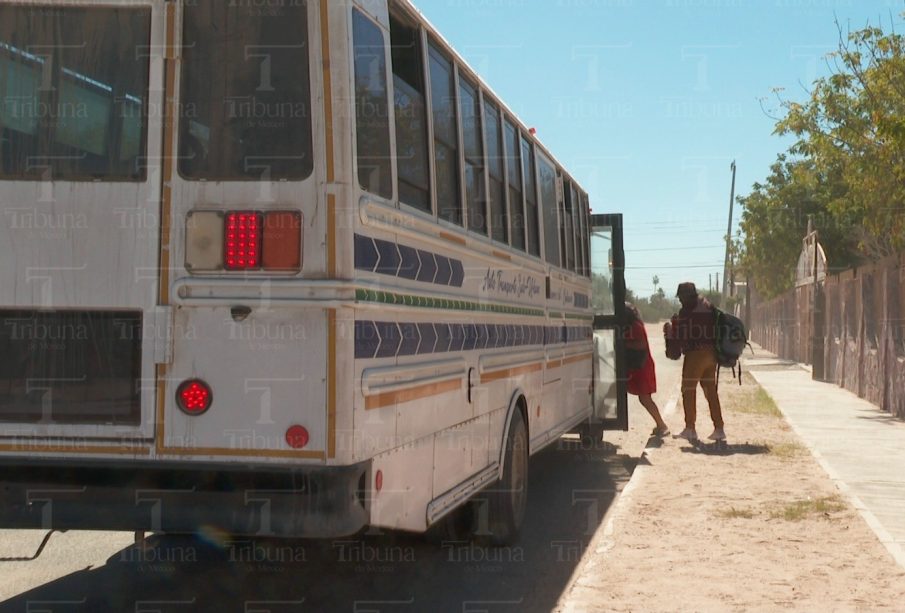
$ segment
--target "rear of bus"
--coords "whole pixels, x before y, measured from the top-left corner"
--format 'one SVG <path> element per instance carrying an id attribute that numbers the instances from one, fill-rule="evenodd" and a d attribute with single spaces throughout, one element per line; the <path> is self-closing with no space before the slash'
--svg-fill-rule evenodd
<path id="1" fill-rule="evenodd" d="M 328 229 L 326 184 L 335 180 L 328 158 L 324 61 L 328 3 L 315 1 L 166 3 L 162 0 L 0 4 L 0 484 L 0 527 L 115 529 L 185 532 L 208 526 L 240 534 L 326 536 L 352 533 L 367 521 L 361 491 L 366 465 L 336 466 L 335 357 L 335 307 L 327 308 L 335 265 Z"/>

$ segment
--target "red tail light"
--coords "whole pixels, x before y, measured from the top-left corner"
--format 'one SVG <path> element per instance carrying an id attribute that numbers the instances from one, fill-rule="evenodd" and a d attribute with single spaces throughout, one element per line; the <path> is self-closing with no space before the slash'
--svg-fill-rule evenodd
<path id="1" fill-rule="evenodd" d="M 176 397 L 177 404 L 182 411 L 187 414 L 193 416 L 197 416 L 203 414 L 210 408 L 212 401 L 212 392 L 209 386 L 201 380 L 194 379 L 185 381 L 181 384 L 177 390 Z"/>
<path id="2" fill-rule="evenodd" d="M 277 274 L 296 274 L 302 269 L 303 234 L 303 216 L 298 210 L 244 211 L 231 211 L 195 210 L 188 213 L 186 220 L 186 240 L 185 267 L 192 274 L 202 274 L 223 271 L 235 272 L 252 271 L 265 271 Z"/>
<path id="3" fill-rule="evenodd" d="M 310 438 L 307 429 L 299 425 L 295 425 L 287 429 L 285 437 L 288 445 L 293 449 L 301 449 L 308 445 Z"/>
<path id="4" fill-rule="evenodd" d="M 225 226 L 225 260 L 224 265 L 227 270 L 247 270 L 260 268 L 261 252 L 261 214 L 253 212 L 233 212 L 227 214 Z"/>

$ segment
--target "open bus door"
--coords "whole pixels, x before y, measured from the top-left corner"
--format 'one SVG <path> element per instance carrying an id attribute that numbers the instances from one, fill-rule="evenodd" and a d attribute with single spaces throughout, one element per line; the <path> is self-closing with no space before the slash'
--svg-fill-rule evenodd
<path id="1" fill-rule="evenodd" d="M 626 293 L 624 274 L 625 266 L 622 215 L 616 214 L 591 214 L 590 243 L 592 282 L 591 299 L 594 312 L 594 381 L 592 427 L 605 430 L 628 430 L 627 380 L 623 333 L 626 318 L 624 305 Z"/>

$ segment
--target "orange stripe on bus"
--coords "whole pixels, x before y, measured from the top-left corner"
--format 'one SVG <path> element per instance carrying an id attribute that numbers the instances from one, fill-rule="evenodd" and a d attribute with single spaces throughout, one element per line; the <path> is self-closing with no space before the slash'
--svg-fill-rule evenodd
<path id="1" fill-rule="evenodd" d="M 336 447 L 336 397 L 337 391 L 336 368 L 336 310 L 330 308 L 327 312 L 328 325 L 327 336 L 327 366 L 328 370 L 327 383 L 327 427 L 328 431 L 327 448 L 327 455 L 330 459 L 335 457 Z"/>
<path id="2" fill-rule="evenodd" d="M 158 452 L 162 450 L 165 433 L 164 422 L 165 406 L 166 378 L 165 380 L 167 370 L 165 365 L 157 365 L 157 401 L 155 431 L 155 447 Z"/>
<path id="3" fill-rule="evenodd" d="M 166 447 L 160 455 L 181 455 L 196 456 L 200 455 L 213 456 L 236 457 L 281 458 L 316 459 L 322 460 L 326 457 L 323 451 L 272 450 L 256 449 L 205 448 L 188 448 Z"/>
<path id="4" fill-rule="evenodd" d="M 331 62 L 329 34 L 328 0 L 321 0 L 320 7 L 321 43 L 324 96 L 326 178 L 328 183 L 335 182 L 335 162 Z M 328 371 L 327 394 L 327 457 L 334 458 L 336 454 L 336 402 L 337 390 L 336 367 L 336 310 L 327 310 L 328 325 L 327 338 L 327 367 Z M 327 237 L 326 253 L 328 278 L 334 279 L 337 274 L 336 260 L 337 256 L 336 229 L 336 195 L 327 193 Z"/>
<path id="5" fill-rule="evenodd" d="M 439 232 L 438 237 L 447 241 L 458 245 L 465 246 L 467 243 L 465 239 L 461 237 L 445 232 Z"/>
<path id="6" fill-rule="evenodd" d="M 166 305 L 169 301 L 169 290 L 170 240 L 173 166 L 176 162 L 175 149 L 175 135 L 176 123 L 175 119 L 176 57 L 175 41 L 176 29 L 176 6 L 171 3 L 166 3 L 166 57 L 165 61 L 166 79 L 164 94 L 164 131 L 163 164 L 161 176 L 161 215 L 160 232 L 161 240 L 160 263 L 160 304 Z"/>
<path id="7" fill-rule="evenodd" d="M 333 108 L 332 103 L 332 84 L 330 50 L 329 39 L 328 0 L 321 0 L 320 5 L 321 33 L 321 43 L 323 76 L 325 127 L 325 142 L 327 174 L 326 178 L 328 183 L 333 183 L 335 179 Z"/>
<path id="8" fill-rule="evenodd" d="M 462 378 L 436 383 L 432 383 L 414 387 L 392 392 L 379 393 L 365 398 L 365 406 L 366 410 L 376 409 L 397 404 L 425 398 L 461 389 L 463 379 Z"/>
<path id="9" fill-rule="evenodd" d="M 4 444 L 0 445 L 0 452 L 31 452 L 54 453 L 95 454 L 136 455 L 141 455 L 145 456 L 150 454 L 150 447 L 109 446 L 109 447 L 96 445 L 92 446 L 80 445 L 63 445 L 43 444 L 39 442 L 8 445 L 10 444 Z"/>
<path id="10" fill-rule="evenodd" d="M 543 363 L 538 362 L 538 363 L 486 373 L 481 376 L 481 382 L 483 383 L 490 382 L 513 377 L 523 374 L 539 371 L 543 368 Z"/>
<path id="11" fill-rule="evenodd" d="M 163 158 L 161 180 L 160 251 L 159 264 L 159 294 L 158 301 L 160 305 L 169 305 L 170 242 L 172 197 L 173 166 L 176 162 L 175 149 L 175 131 L 176 127 L 175 114 L 176 64 L 175 58 L 176 8 L 174 3 L 166 3 L 166 48 L 164 101 Z M 158 452 L 163 448 L 166 382 L 165 378 L 167 371 L 166 365 L 158 365 L 156 369 L 157 381 L 157 399 L 155 433 L 155 448 Z"/>
<path id="12" fill-rule="evenodd" d="M 163 164 L 161 176 L 160 252 L 159 263 L 159 304 L 166 306 L 169 302 L 169 285 L 170 243 L 173 165 L 175 161 L 174 147 L 175 133 L 175 103 L 174 99 L 176 82 L 175 60 L 167 59 L 165 63 L 166 68 L 165 101 Z M 172 30 L 174 21 L 175 6 L 167 3 L 168 17 L 167 47 L 172 48 L 174 34 Z"/>
<path id="13" fill-rule="evenodd" d="M 594 355 L 591 353 L 586 353 L 568 358 L 562 359 L 562 365 L 564 365 L 579 362 L 590 359 Z"/>
<path id="14" fill-rule="evenodd" d="M 492 255 L 500 259 L 502 259 L 506 261 L 512 261 L 512 257 L 509 255 L 505 253 L 497 251 L 492 251 Z"/>
<path id="15" fill-rule="evenodd" d="M 582 354 L 559 360 L 551 360 L 546 363 L 546 367 L 549 369 L 557 368 L 574 363 L 583 361 L 591 358 L 594 355 L 591 353 Z"/>

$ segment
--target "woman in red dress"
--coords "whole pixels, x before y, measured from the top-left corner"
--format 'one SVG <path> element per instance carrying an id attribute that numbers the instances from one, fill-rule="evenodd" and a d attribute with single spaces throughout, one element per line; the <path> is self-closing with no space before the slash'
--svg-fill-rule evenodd
<path id="1" fill-rule="evenodd" d="M 638 309 L 632 303 L 626 303 L 626 311 L 628 318 L 628 328 L 625 337 L 626 350 L 644 351 L 646 355 L 641 368 L 628 368 L 627 392 L 638 396 L 640 402 L 650 414 L 656 424 L 651 436 L 663 437 L 669 435 L 669 429 L 663 420 L 656 404 L 651 395 L 656 392 L 656 382 L 655 365 L 650 350 L 646 331 Z"/>

